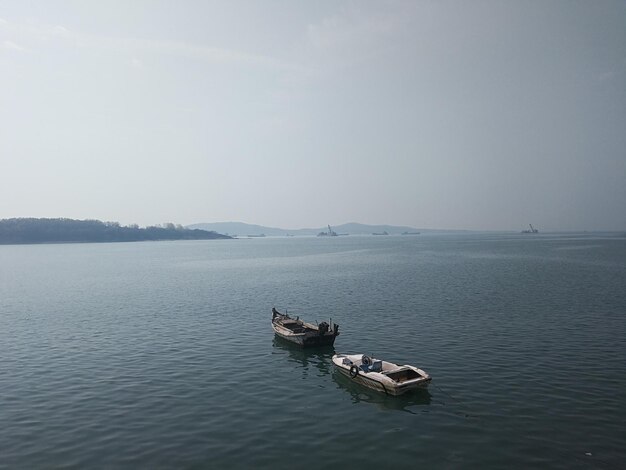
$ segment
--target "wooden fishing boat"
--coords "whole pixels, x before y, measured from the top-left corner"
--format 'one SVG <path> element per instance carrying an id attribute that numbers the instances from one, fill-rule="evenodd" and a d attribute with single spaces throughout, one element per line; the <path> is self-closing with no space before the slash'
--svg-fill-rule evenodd
<path id="1" fill-rule="evenodd" d="M 332 358 L 335 369 L 355 382 L 375 390 L 383 392 L 388 395 L 400 395 L 415 389 L 427 387 L 431 380 L 430 375 L 421 369 L 410 365 L 399 365 L 360 354 L 349 355 L 343 354 L 335 354 Z"/>
<path id="2" fill-rule="evenodd" d="M 281 313 L 272 307 L 272 326 L 276 335 L 286 340 L 303 347 L 318 346 L 329 346 L 334 344 L 335 339 L 339 334 L 339 325 L 332 322 L 332 318 L 328 323 L 325 321 L 317 325 L 303 321 L 299 317 L 293 318 L 286 314 Z"/>

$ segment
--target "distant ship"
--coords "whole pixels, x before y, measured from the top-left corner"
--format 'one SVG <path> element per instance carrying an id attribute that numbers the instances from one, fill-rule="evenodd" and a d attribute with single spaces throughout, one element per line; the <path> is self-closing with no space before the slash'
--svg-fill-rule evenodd
<path id="1" fill-rule="evenodd" d="M 372 233 L 372 235 L 379 236 L 385 236 L 389 235 L 388 232 L 384 231 L 381 233 Z"/>
<path id="2" fill-rule="evenodd" d="M 529 224 L 530 230 L 522 230 L 521 234 L 522 233 L 527 234 L 534 234 L 539 233 L 538 229 L 536 229 L 531 225 L 533 224 Z"/>
<path id="3" fill-rule="evenodd" d="M 419 232 L 410 232 L 406 231 L 401 234 L 403 235 L 418 235 L 421 233 Z"/>
<path id="4" fill-rule="evenodd" d="M 339 235 L 331 229 L 330 225 L 328 225 L 328 232 L 325 232 L 323 231 L 317 234 L 318 237 L 330 236 L 334 237 Z"/>
<path id="5" fill-rule="evenodd" d="M 266 235 L 262 233 L 263 234 L 251 234 L 247 235 L 247 237 L 252 238 L 262 238 L 266 237 Z"/>

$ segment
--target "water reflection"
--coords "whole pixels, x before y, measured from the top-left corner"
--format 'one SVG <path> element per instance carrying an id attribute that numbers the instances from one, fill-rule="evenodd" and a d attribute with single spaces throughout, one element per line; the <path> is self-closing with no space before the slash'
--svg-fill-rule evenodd
<path id="1" fill-rule="evenodd" d="M 310 366 L 314 366 L 320 373 L 319 375 L 329 375 L 332 371 L 332 356 L 336 353 L 333 345 L 329 346 L 310 348 L 303 348 L 279 337 L 275 336 L 273 340 L 273 346 L 275 350 L 287 355 L 289 362 L 295 362 L 299 366 L 303 368 L 305 375 Z"/>
<path id="2" fill-rule="evenodd" d="M 389 396 L 382 393 L 367 388 L 352 381 L 339 372 L 335 371 L 332 375 L 335 382 L 339 389 L 343 390 L 351 395 L 353 404 L 357 404 L 362 402 L 375 404 L 382 409 L 404 411 L 413 414 L 417 413 L 409 407 L 431 405 L 431 395 L 428 389 L 418 389 L 399 396 Z"/>

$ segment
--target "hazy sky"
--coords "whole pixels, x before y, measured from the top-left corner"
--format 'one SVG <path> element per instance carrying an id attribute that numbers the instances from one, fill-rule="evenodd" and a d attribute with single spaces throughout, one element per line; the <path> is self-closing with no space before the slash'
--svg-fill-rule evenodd
<path id="1" fill-rule="evenodd" d="M 0 217 L 92 218 L 138 224 L 238 221 L 290 228 L 357 222 L 409 225 L 420 228 L 523 229 L 529 221 L 542 230 L 626 230 L 626 1 L 618 1 L 250 1 L 0 1 Z"/>

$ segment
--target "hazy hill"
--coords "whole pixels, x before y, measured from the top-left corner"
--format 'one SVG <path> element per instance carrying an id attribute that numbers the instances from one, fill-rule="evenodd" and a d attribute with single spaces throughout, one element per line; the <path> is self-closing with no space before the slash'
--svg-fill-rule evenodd
<path id="1" fill-rule="evenodd" d="M 120 242 L 158 240 L 176 240 L 225 239 L 232 238 L 210 231 L 189 229 L 171 224 L 166 224 L 162 227 L 154 227 L 140 228 L 136 226 L 121 226 L 116 222 L 103 222 L 96 220 L 53 219 L 39 218 L 14 218 L 0 220 L 0 244 L 62 243 L 89 242 Z"/>
<path id="2" fill-rule="evenodd" d="M 258 236 L 263 234 L 267 236 L 281 236 L 292 235 L 307 236 L 316 235 L 322 231 L 328 231 L 327 227 L 296 229 L 287 229 L 249 224 L 238 222 L 220 222 L 218 223 L 200 223 L 189 225 L 187 228 L 207 230 L 211 230 L 235 236 L 244 237 L 248 235 Z M 371 225 L 356 223 L 349 223 L 330 227 L 336 232 L 340 234 L 361 235 L 369 235 L 373 233 L 379 233 L 386 232 L 391 235 L 398 234 L 405 232 L 413 232 L 428 231 L 406 226 L 378 225 Z"/>
<path id="3" fill-rule="evenodd" d="M 248 235 L 253 235 L 257 236 L 263 234 L 269 236 L 284 236 L 288 234 L 295 234 L 295 231 L 291 231 L 284 229 L 267 227 L 263 226 L 238 222 L 220 222 L 216 223 L 200 223 L 189 225 L 186 228 L 193 229 L 209 230 L 233 236 L 237 236 L 244 237 Z"/>

